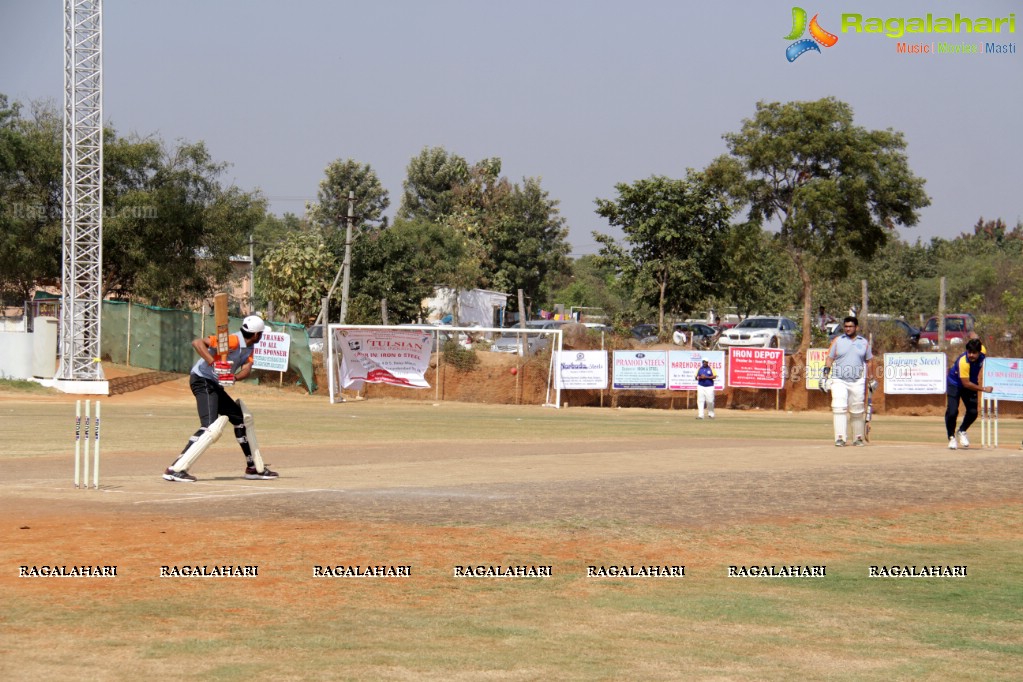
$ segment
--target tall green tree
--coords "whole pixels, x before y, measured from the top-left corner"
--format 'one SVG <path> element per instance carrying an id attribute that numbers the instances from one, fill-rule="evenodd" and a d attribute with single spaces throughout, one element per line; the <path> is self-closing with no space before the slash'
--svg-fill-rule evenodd
<path id="1" fill-rule="evenodd" d="M 386 299 L 390 323 L 415 322 L 427 312 L 422 309 L 423 300 L 432 295 L 437 285 L 449 286 L 464 276 L 457 270 L 464 265 L 468 240 L 449 225 L 423 219 L 413 220 L 397 219 L 389 229 L 367 234 L 362 240 L 353 260 L 353 280 L 360 282 L 349 305 L 349 317 L 352 323 L 380 323 L 380 299 Z"/>
<path id="2" fill-rule="evenodd" d="M 253 233 L 254 242 L 253 246 L 255 260 L 257 264 L 261 261 L 265 254 L 281 242 L 291 233 L 307 233 L 315 230 L 309 222 L 293 213 L 287 212 L 280 216 L 268 212 L 254 228 Z"/>
<path id="3" fill-rule="evenodd" d="M 628 282 L 632 283 L 648 302 L 657 305 L 659 330 L 665 332 L 665 313 L 669 310 L 687 310 L 706 295 L 720 267 L 721 240 L 727 230 L 732 211 L 724 194 L 708 183 L 702 173 L 690 169 L 682 180 L 656 175 L 633 183 L 616 185 L 618 196 L 616 200 L 598 199 L 596 212 L 625 234 L 625 246 L 621 245 L 611 236 L 597 232 L 592 235 L 601 246 L 600 254 L 604 261 L 614 266 Z"/>
<path id="4" fill-rule="evenodd" d="M 585 314 L 600 316 L 609 321 L 619 317 L 626 312 L 628 296 L 622 292 L 615 269 L 595 254 L 588 254 L 570 261 L 568 273 L 562 278 L 560 287 L 552 293 L 552 299 L 568 307 L 583 308 Z"/>
<path id="5" fill-rule="evenodd" d="M 567 271 L 567 230 L 556 201 L 543 189 L 539 178 L 524 178 L 521 184 L 514 184 L 501 174 L 501 159 L 488 157 L 470 165 L 464 158 L 437 147 L 425 149 L 409 163 L 399 217 L 408 220 L 423 220 L 450 227 L 465 238 L 464 246 L 451 270 L 454 280 L 445 283 L 455 288 L 485 287 L 513 294 L 521 287 L 526 298 L 534 304 L 543 305 L 550 294 L 552 279 Z M 513 296 L 511 308 L 517 308 L 517 298 Z"/>
<path id="6" fill-rule="evenodd" d="M 854 124 L 851 106 L 830 97 L 811 102 L 758 103 L 754 117 L 744 120 L 739 132 L 723 135 L 730 152 L 713 162 L 707 172 L 748 210 L 750 222 L 763 225 L 772 221 L 779 223 L 779 238 L 797 270 L 801 285 L 804 329 L 810 329 L 813 300 L 813 279 L 826 273 L 844 277 L 853 253 L 867 259 L 893 235 L 895 227 L 916 225 L 919 209 L 929 204 L 923 181 L 910 171 L 903 135 L 893 130 L 869 130 Z M 804 334 L 803 351 L 809 347 L 810 334 Z"/>
<path id="7" fill-rule="evenodd" d="M 256 271 L 256 285 L 262 297 L 268 302 L 273 302 L 275 315 L 281 317 L 291 317 L 303 324 L 315 318 L 336 270 L 337 261 L 319 234 L 306 232 L 291 232 L 278 244 L 266 251 Z"/>
<path id="8" fill-rule="evenodd" d="M 353 213 L 354 232 L 352 237 L 357 239 L 359 234 L 387 227 L 388 219 L 385 213 L 390 205 L 389 194 L 370 165 L 350 159 L 342 160 L 338 159 L 328 165 L 318 188 L 317 201 L 307 206 L 307 214 L 310 222 L 321 230 L 325 240 L 339 258 L 343 258 L 344 241 L 349 211 L 349 192 L 354 192 Z"/>
<path id="9" fill-rule="evenodd" d="M 355 194 L 351 205 L 352 221 L 352 242 L 351 247 L 353 262 L 361 251 L 368 249 L 371 245 L 364 242 L 376 237 L 387 228 L 388 219 L 385 213 L 390 205 L 389 194 L 370 165 L 351 159 L 344 160 L 338 159 L 328 165 L 318 190 L 318 201 L 307 206 L 307 215 L 310 222 L 340 265 L 345 257 L 349 208 L 349 193 Z M 355 298 L 365 284 L 364 280 L 352 277 L 350 281 L 349 301 Z M 342 296 L 339 288 L 334 290 L 330 303 L 332 311 L 339 311 Z M 342 273 L 339 269 L 328 283 L 328 287 L 337 282 Z M 348 322 L 352 319 L 349 313 Z"/>
<path id="10" fill-rule="evenodd" d="M 213 159 L 204 143 L 180 142 L 176 148 L 168 149 L 153 140 L 122 141 L 108 133 L 105 169 L 113 169 L 119 180 L 105 196 L 107 214 L 104 221 L 104 293 L 141 298 L 167 307 L 189 307 L 229 281 L 233 272 L 231 257 L 248 252 L 248 238 L 266 214 L 266 201 L 258 192 L 248 192 L 221 183 L 228 164 Z"/>
<path id="11" fill-rule="evenodd" d="M 570 249 L 567 239 L 567 228 L 558 208 L 558 202 L 550 197 L 537 178 L 525 178 L 521 185 L 516 184 L 504 198 L 490 229 L 483 235 L 487 266 L 490 272 L 489 288 L 514 294 L 521 287 L 526 298 L 540 305 L 549 302 L 554 283 L 569 270 L 567 255 Z"/>
<path id="12" fill-rule="evenodd" d="M 203 144 L 182 142 L 170 150 L 156 138 L 121 137 L 109 126 L 104 133 L 103 295 L 131 296 L 161 305 L 187 307 L 229 280 L 232 274 L 231 257 L 246 252 L 248 235 L 265 214 L 265 200 L 257 193 L 248 193 L 221 183 L 227 164 L 215 161 Z M 33 104 L 31 119 L 20 116 L 20 107 L 0 95 L 0 222 L 0 284 L 26 298 L 38 284 L 60 284 L 62 240 L 62 115 L 53 104 Z"/>
<path id="13" fill-rule="evenodd" d="M 455 211 L 457 189 L 470 180 L 470 166 L 464 158 L 448 152 L 443 147 L 430 147 L 424 149 L 415 157 L 410 160 L 406 170 L 406 178 L 403 183 L 403 192 L 397 216 L 406 219 L 423 219 L 435 222 L 441 222 Z"/>
<path id="14" fill-rule="evenodd" d="M 734 308 L 741 317 L 757 314 L 776 314 L 788 311 L 796 299 L 795 279 L 792 266 L 775 238 L 757 225 L 748 221 L 730 226 L 723 237 L 721 267 L 715 278 L 717 284 L 712 295 L 721 302 L 716 307 Z"/>
<path id="15" fill-rule="evenodd" d="M 22 116 L 22 106 L 0 94 L 0 295 L 20 302 L 28 299 L 33 288 L 42 283 L 56 285 L 60 282 L 62 178 L 62 119 L 52 106 L 33 104 L 27 117 Z"/>

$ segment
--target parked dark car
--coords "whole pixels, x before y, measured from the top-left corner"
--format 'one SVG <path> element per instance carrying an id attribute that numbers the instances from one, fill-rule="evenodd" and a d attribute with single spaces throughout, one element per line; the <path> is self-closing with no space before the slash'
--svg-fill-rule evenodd
<path id="1" fill-rule="evenodd" d="M 658 340 L 658 324 L 642 323 L 633 327 L 631 331 L 632 336 L 641 343 L 656 343 Z"/>
<path id="2" fill-rule="evenodd" d="M 707 349 L 711 348 L 718 338 L 719 331 L 709 325 L 701 323 L 676 323 L 673 327 L 673 340 L 674 338 L 674 332 L 682 331 L 696 349 Z"/>

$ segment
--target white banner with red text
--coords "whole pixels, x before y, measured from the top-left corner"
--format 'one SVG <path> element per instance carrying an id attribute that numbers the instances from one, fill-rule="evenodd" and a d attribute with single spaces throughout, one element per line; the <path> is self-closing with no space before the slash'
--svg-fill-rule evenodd
<path id="1" fill-rule="evenodd" d="M 430 388 L 424 376 L 429 366 L 432 346 L 432 337 L 430 333 L 416 330 L 368 329 L 335 329 L 334 343 L 339 348 L 342 359 L 338 369 L 339 382 L 342 388 L 358 387 L 362 382 L 387 384 L 412 388 Z"/>

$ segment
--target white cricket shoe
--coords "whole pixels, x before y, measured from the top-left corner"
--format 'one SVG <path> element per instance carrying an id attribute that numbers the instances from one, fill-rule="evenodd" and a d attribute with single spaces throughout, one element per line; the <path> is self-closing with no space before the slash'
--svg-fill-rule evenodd
<path id="1" fill-rule="evenodd" d="M 958 435 L 959 444 L 963 449 L 967 449 L 970 447 L 970 443 L 965 432 L 960 431 L 956 434 Z"/>
<path id="2" fill-rule="evenodd" d="M 949 440 L 948 449 L 952 450 L 956 450 L 958 449 L 957 440 L 955 436 L 952 436 Z"/>

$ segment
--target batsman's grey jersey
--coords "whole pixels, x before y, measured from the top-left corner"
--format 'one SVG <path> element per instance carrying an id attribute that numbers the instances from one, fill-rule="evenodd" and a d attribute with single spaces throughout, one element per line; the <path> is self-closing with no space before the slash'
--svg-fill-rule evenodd
<path id="1" fill-rule="evenodd" d="M 866 362 L 872 358 L 869 342 L 863 337 L 858 335 L 852 338 L 844 334 L 835 338 L 828 351 L 828 357 L 833 359 L 832 370 L 832 377 L 846 381 L 856 381 L 864 378 Z"/>
<path id="2" fill-rule="evenodd" d="M 244 337 L 239 331 L 228 336 L 229 344 L 229 351 L 226 360 L 232 364 L 232 372 L 237 374 L 245 363 L 249 362 L 255 348 L 246 345 Z M 192 368 L 190 373 L 217 383 L 218 379 L 213 369 L 204 359 L 200 358 Z M 216 336 L 211 336 L 206 339 L 207 345 L 213 355 L 217 356 Z"/>

